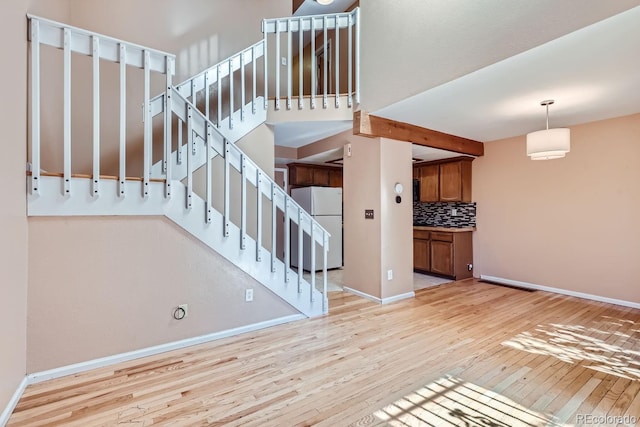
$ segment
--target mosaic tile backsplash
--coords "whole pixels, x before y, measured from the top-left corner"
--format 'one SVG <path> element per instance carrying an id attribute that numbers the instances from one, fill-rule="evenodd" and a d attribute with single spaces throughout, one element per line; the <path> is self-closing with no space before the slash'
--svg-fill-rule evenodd
<path id="1" fill-rule="evenodd" d="M 414 225 L 440 227 L 476 227 L 476 203 L 450 202 L 424 203 L 414 202 L 413 219 Z M 452 208 L 457 210 L 457 216 L 452 216 Z"/>

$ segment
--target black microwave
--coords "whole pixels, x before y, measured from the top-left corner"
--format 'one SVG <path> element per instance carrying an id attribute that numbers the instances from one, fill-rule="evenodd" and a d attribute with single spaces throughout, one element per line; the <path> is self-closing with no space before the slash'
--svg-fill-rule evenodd
<path id="1" fill-rule="evenodd" d="M 418 179 L 414 179 L 413 182 L 413 202 L 419 202 L 420 198 L 420 182 Z"/>

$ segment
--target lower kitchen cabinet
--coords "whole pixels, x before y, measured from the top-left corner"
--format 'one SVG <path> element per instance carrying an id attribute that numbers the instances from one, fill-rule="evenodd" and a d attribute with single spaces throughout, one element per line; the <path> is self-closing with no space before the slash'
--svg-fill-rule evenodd
<path id="1" fill-rule="evenodd" d="M 428 240 L 418 238 L 414 238 L 413 243 L 414 265 L 414 269 L 418 270 L 429 271 L 430 269 L 430 241 Z"/>
<path id="2" fill-rule="evenodd" d="M 436 274 L 452 278 L 456 280 L 472 277 L 472 264 L 473 260 L 472 243 L 472 232 L 431 232 L 423 230 L 414 230 L 414 270 L 416 271 Z"/>
<path id="3" fill-rule="evenodd" d="M 445 242 L 432 240 L 430 243 L 430 249 L 431 257 L 430 261 L 431 267 L 429 271 L 433 273 L 449 276 L 454 276 L 454 262 L 453 264 L 454 247 L 452 242 Z"/>

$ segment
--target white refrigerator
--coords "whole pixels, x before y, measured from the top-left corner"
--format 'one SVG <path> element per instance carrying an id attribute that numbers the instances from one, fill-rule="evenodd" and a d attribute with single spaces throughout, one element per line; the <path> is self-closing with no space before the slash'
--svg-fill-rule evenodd
<path id="1" fill-rule="evenodd" d="M 303 187 L 291 189 L 291 197 L 306 211 L 326 230 L 331 234 L 329 241 L 329 251 L 327 255 L 327 268 L 339 268 L 343 265 L 342 192 L 342 188 L 322 187 Z M 297 227 L 294 223 L 291 234 L 291 265 L 298 268 L 298 242 Z M 309 236 L 305 233 L 303 243 L 303 270 L 311 271 L 310 240 Z M 323 270 L 323 252 L 319 245 L 316 249 L 316 270 Z"/>

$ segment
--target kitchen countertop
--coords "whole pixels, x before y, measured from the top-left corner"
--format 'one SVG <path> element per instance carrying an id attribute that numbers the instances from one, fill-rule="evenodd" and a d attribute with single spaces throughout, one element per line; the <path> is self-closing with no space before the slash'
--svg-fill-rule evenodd
<path id="1" fill-rule="evenodd" d="M 416 230 L 426 231 L 445 232 L 471 232 L 476 231 L 476 227 L 444 227 L 422 226 L 415 226 L 414 224 L 413 229 Z"/>

